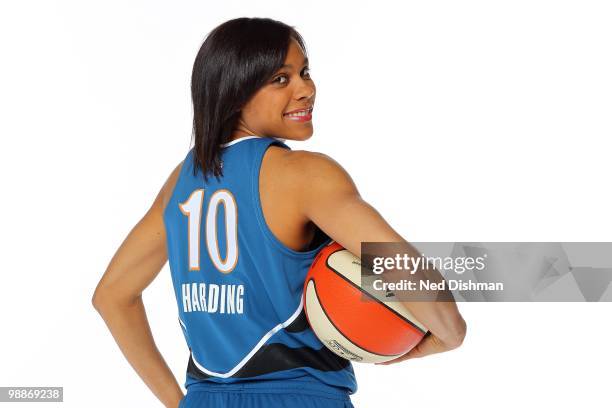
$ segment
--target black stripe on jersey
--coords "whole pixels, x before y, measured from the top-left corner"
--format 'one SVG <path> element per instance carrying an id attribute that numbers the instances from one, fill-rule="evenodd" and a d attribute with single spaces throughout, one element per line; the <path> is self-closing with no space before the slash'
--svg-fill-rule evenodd
<path id="1" fill-rule="evenodd" d="M 301 312 L 297 318 L 288 326 L 284 328 L 285 331 L 293 333 L 301 332 L 309 328 L 309 325 L 306 316 L 304 308 L 302 308 Z"/>
<path id="2" fill-rule="evenodd" d="M 281 343 L 273 343 L 264 346 L 258 350 L 255 354 L 232 378 L 245 378 L 257 376 L 279 371 L 303 367 L 308 367 L 322 371 L 338 371 L 345 368 L 350 364 L 349 360 L 340 357 L 324 346 L 318 350 L 313 349 L 309 347 L 293 348 Z M 197 379 L 206 379 L 212 377 L 198 369 L 190 355 L 187 371 L 189 375 Z"/>

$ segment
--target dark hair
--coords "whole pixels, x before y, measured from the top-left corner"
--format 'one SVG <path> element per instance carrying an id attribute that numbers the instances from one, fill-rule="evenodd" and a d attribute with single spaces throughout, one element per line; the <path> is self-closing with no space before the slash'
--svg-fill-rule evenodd
<path id="1" fill-rule="evenodd" d="M 230 20 L 220 25 L 210 32 L 200 48 L 195 60 L 192 73 L 191 89 L 194 115 L 193 119 L 194 155 L 194 177 L 199 167 L 207 181 L 207 174 L 211 173 L 218 178 L 223 175 L 219 155 L 222 143 L 227 143 L 240 117 L 240 111 L 249 100 L 284 64 L 291 38 L 298 42 L 306 56 L 306 49 L 303 39 L 293 27 L 269 18 L 244 18 Z"/>

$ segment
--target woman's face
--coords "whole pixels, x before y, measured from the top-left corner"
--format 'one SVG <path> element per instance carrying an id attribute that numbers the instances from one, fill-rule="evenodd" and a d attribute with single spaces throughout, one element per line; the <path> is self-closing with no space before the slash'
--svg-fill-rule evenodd
<path id="1" fill-rule="evenodd" d="M 251 99 L 243 108 L 233 138 L 242 137 L 245 133 L 261 136 L 269 136 L 292 140 L 305 140 L 311 137 L 313 132 L 312 117 L 312 108 L 314 104 L 316 89 L 315 85 L 309 74 L 308 65 L 302 50 L 297 41 L 292 38 L 283 67 L 274 74 L 270 79 Z M 287 113 L 298 110 L 307 110 L 305 115 L 302 111 L 302 116 L 288 115 Z"/>

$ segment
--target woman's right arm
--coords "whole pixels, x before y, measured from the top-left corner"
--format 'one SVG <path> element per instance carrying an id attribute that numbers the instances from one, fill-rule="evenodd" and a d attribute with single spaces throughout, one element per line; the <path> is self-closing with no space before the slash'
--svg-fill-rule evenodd
<path id="1" fill-rule="evenodd" d="M 330 237 L 355 255 L 361 258 L 361 242 L 404 242 L 409 250 L 409 255 L 417 257 L 421 254 L 395 231 L 386 221 L 378 211 L 362 199 L 351 177 L 337 162 L 322 153 L 303 151 L 289 151 L 286 157 L 286 165 L 285 180 L 292 180 L 288 183 L 304 217 L 313 222 Z M 417 302 L 402 302 L 418 320 L 426 326 L 431 333 L 412 351 L 398 360 L 414 357 L 419 357 L 460 347 L 466 334 L 466 323 L 460 314 L 455 301 L 435 302 L 415 301 Z"/>

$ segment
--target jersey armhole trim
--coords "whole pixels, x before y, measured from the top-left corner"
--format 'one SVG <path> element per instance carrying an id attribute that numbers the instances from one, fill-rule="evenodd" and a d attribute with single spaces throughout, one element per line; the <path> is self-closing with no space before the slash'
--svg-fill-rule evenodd
<path id="1" fill-rule="evenodd" d="M 324 247 L 334 240 L 330 238 L 325 240 L 315 248 L 307 251 L 297 251 L 287 246 L 276 237 L 266 223 L 260 199 L 259 183 L 261 166 L 267 149 L 272 145 L 276 145 L 290 149 L 283 143 L 277 140 L 269 141 L 263 148 L 262 151 L 258 150 L 256 156 L 253 161 L 253 168 L 251 172 L 252 186 L 252 192 L 254 204 L 254 209 L 260 229 L 263 233 L 274 246 L 286 255 L 298 258 L 306 258 L 314 256 Z"/>

